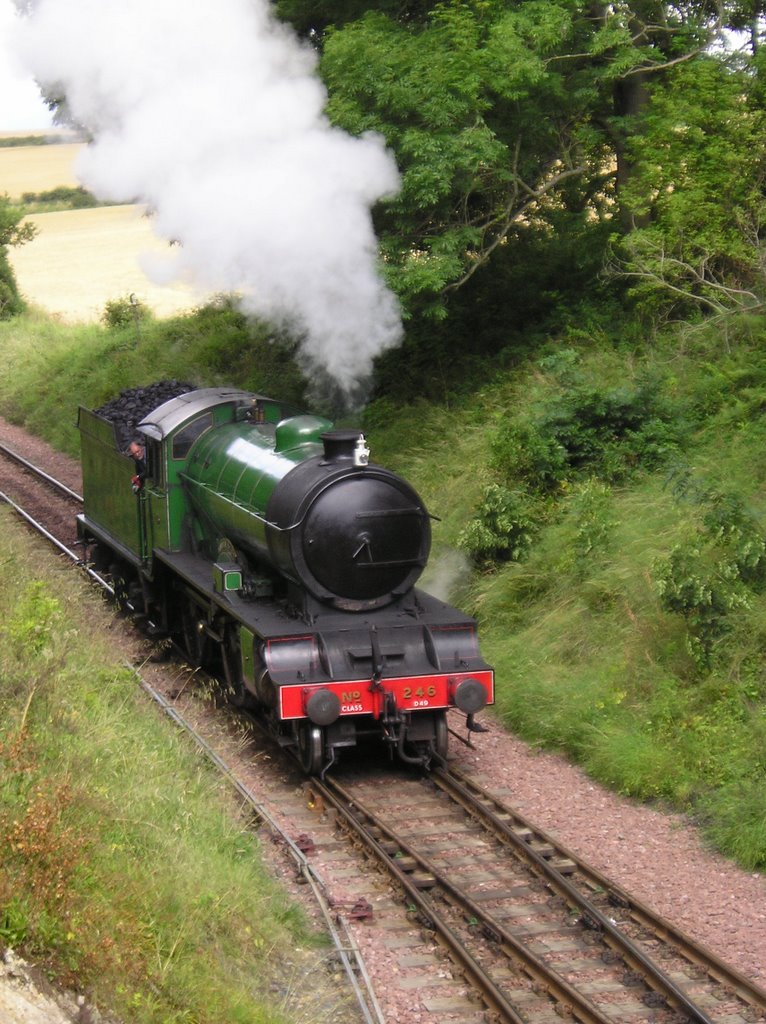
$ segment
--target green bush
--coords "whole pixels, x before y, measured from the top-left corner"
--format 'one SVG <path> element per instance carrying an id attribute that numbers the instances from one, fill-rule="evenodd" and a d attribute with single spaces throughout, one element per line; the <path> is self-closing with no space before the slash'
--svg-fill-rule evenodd
<path id="1" fill-rule="evenodd" d="M 54 207 L 58 209 L 77 209 L 92 208 L 101 205 L 94 195 L 80 186 L 59 186 L 53 189 L 40 192 L 23 192 L 21 199 L 23 204 L 27 206 L 35 206 Z"/>
<path id="2" fill-rule="evenodd" d="M 37 228 L 29 222 L 23 222 L 24 212 L 22 208 L 13 204 L 7 194 L 0 194 L 0 320 L 12 318 L 24 310 L 24 304 L 19 295 L 16 280 L 8 258 L 8 248 L 24 245 L 33 239 L 37 233 Z"/>
<path id="3" fill-rule="evenodd" d="M 575 486 L 567 498 L 565 509 L 574 526 L 574 533 L 572 545 L 572 568 L 579 572 L 589 565 L 595 554 L 608 552 L 615 528 L 618 524 L 614 514 L 612 490 L 609 486 L 595 479 L 590 479 Z"/>
<path id="4" fill-rule="evenodd" d="M 458 546 L 469 554 L 476 563 L 486 565 L 506 561 L 521 561 L 530 548 L 534 534 L 539 527 L 528 497 L 520 491 L 511 491 L 499 485 L 493 484 L 485 488 L 479 510 L 459 535 Z"/>
<path id="5" fill-rule="evenodd" d="M 4 254 L 0 250 L 0 320 L 8 319 L 21 313 L 24 308 L 24 303 L 19 295 L 14 274 Z"/>
<path id="6" fill-rule="evenodd" d="M 58 600 L 48 593 L 45 584 L 40 581 L 36 581 L 29 584 L 20 594 L 7 626 L 8 635 L 18 654 L 26 653 L 38 655 L 55 642 L 56 631 L 63 619 L 63 610 Z"/>
<path id="7" fill-rule="evenodd" d="M 491 444 L 490 466 L 506 481 L 518 481 L 534 492 L 545 493 L 556 491 L 567 476 L 568 465 L 567 451 L 557 438 L 538 425 L 509 422 L 501 427 Z"/>
<path id="8" fill-rule="evenodd" d="M 152 316 L 149 308 L 139 301 L 132 295 L 107 301 L 101 316 L 101 322 L 109 329 L 119 329 L 138 324 L 142 320 Z"/>
<path id="9" fill-rule="evenodd" d="M 656 587 L 664 610 L 683 615 L 688 629 L 687 645 L 692 658 L 700 669 L 708 668 L 717 642 L 730 630 L 730 613 L 751 607 L 753 595 L 762 589 L 766 575 L 766 541 L 756 520 L 747 512 L 739 496 L 720 492 L 704 494 L 706 505 L 701 522 L 691 538 L 674 546 L 669 555 L 655 563 Z"/>
<path id="10" fill-rule="evenodd" d="M 652 470 L 663 464 L 680 447 L 683 434 L 683 421 L 679 419 L 679 409 L 662 401 L 659 382 L 646 380 L 634 386 L 603 389 L 589 383 L 574 383 L 550 397 L 533 421 L 509 421 L 499 429 L 491 447 L 491 463 L 506 482 L 518 481 L 536 492 L 554 492 L 565 480 L 592 474 L 614 482 L 624 480 L 636 469 Z"/>

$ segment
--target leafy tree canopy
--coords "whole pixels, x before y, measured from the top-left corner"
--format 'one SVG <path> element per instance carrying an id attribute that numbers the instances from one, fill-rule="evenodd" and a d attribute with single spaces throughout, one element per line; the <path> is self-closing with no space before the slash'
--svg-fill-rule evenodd
<path id="1" fill-rule="evenodd" d="M 617 268 L 634 283 L 633 295 L 651 304 L 664 303 L 678 316 L 689 316 L 694 309 L 721 318 L 734 311 L 759 309 L 766 293 L 761 241 L 766 214 L 763 185 L 766 180 L 766 113 L 763 106 L 758 75 L 735 73 L 720 60 L 707 56 L 672 69 L 653 89 L 640 129 L 629 142 L 635 170 L 625 189 L 629 206 L 639 215 L 641 225 L 619 243 Z"/>
<path id="2" fill-rule="evenodd" d="M 620 5 L 564 0 L 458 0 L 437 4 L 383 2 L 368 6 L 349 0 L 336 4 L 283 0 L 279 11 L 321 48 L 321 69 L 330 93 L 330 118 L 351 133 L 380 132 L 394 151 L 402 174 L 402 190 L 376 212 L 385 270 L 407 309 L 446 315 L 445 297 L 532 232 L 549 236 L 561 211 L 586 212 L 593 223 L 610 217 L 622 235 L 670 216 L 670 206 L 651 199 L 675 190 L 673 176 L 682 167 L 696 166 L 697 193 L 706 195 L 700 211 L 715 203 L 714 182 L 701 174 L 707 164 L 720 179 L 725 169 L 754 159 L 743 138 L 738 154 L 731 120 L 737 91 L 742 91 L 758 60 L 732 60 L 709 48 L 723 27 L 749 25 L 755 45 L 762 1 L 715 6 L 695 0 L 672 5 L 646 0 Z M 677 126 L 695 94 L 709 121 L 704 132 L 678 137 Z M 680 155 L 684 145 L 704 150 L 715 137 L 725 137 L 732 148 L 722 163 L 712 148 L 694 161 Z M 691 194 L 686 204 L 672 203 L 676 221 L 692 216 L 684 231 L 696 232 Z M 665 144 L 668 157 L 657 164 L 655 154 Z M 695 222 L 710 224 L 701 211 Z"/>
<path id="3" fill-rule="evenodd" d="M 584 95 L 567 87 L 563 75 L 546 68 L 545 56 L 571 28 L 571 17 L 563 5 L 544 3 L 492 17 L 466 6 L 437 7 L 424 25 L 403 24 L 375 11 L 341 30 L 327 32 L 321 67 L 330 91 L 329 116 L 350 132 L 380 131 L 395 152 L 402 175 L 402 191 L 380 210 L 379 223 L 385 266 L 396 289 L 410 307 L 421 300 L 440 303 L 445 290 L 467 280 L 518 227 L 525 231 L 539 222 L 542 197 L 561 196 L 567 185 L 573 202 L 583 203 L 594 189 L 586 174 L 586 151 L 599 147 L 582 118 Z M 596 166 L 606 157 L 592 154 Z"/>

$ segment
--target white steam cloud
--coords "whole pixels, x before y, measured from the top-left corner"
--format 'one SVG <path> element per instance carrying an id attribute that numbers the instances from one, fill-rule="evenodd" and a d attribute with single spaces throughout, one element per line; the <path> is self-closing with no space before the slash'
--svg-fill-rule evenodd
<path id="1" fill-rule="evenodd" d="M 454 549 L 447 549 L 435 558 L 431 558 L 425 571 L 421 582 L 431 595 L 447 602 L 454 600 L 454 594 L 458 585 L 470 575 L 471 568 L 469 560 L 465 555 Z"/>
<path id="2" fill-rule="evenodd" d="M 304 336 L 303 353 L 309 367 L 321 367 L 346 391 L 369 373 L 375 355 L 401 340 L 401 323 L 397 302 L 378 276 L 370 208 L 379 198 L 397 191 L 399 180 L 395 163 L 378 136 L 353 137 L 332 127 L 323 113 L 326 97 L 312 52 L 272 16 L 266 0 L 48 0 L 37 0 L 29 17 L 20 20 L 16 45 L 29 69 L 46 89 L 62 89 L 73 117 L 95 136 L 77 168 L 82 183 L 103 200 L 145 202 L 153 211 L 158 235 L 180 242 L 165 265 L 144 268 L 156 282 L 186 277 L 205 290 L 237 293 L 245 310 L 291 327 Z"/>

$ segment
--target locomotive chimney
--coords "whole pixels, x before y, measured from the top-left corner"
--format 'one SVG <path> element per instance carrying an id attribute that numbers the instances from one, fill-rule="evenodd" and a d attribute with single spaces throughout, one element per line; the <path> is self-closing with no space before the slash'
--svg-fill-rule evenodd
<path id="1" fill-rule="evenodd" d="M 353 460 L 355 466 L 366 466 L 370 450 L 366 447 L 364 435 L 359 430 L 351 429 L 343 429 L 322 433 L 320 437 L 324 445 L 324 464 L 348 459 Z"/>

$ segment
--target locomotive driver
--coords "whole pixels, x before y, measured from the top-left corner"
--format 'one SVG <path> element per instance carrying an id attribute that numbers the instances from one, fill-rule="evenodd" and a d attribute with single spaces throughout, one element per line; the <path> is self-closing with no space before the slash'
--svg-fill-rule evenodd
<path id="1" fill-rule="evenodd" d="M 143 442 L 139 439 L 135 439 L 130 442 L 128 449 L 128 453 L 134 462 L 136 472 L 131 481 L 133 492 L 137 494 L 142 490 L 147 471 L 145 455 L 145 448 Z"/>

